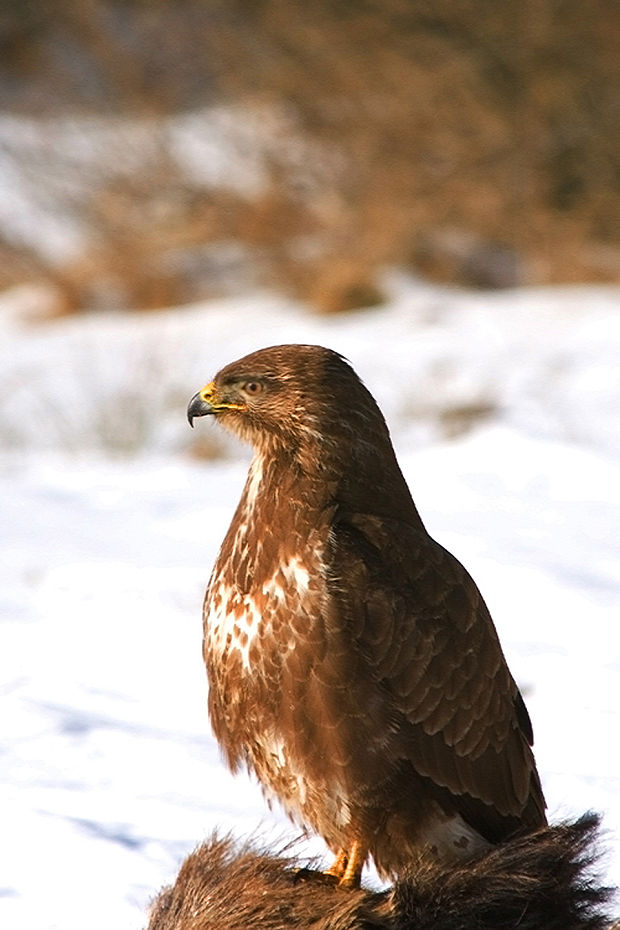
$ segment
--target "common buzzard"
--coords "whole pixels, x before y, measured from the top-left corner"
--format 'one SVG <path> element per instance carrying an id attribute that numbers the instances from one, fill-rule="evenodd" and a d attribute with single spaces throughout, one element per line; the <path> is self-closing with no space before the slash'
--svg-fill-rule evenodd
<path id="1" fill-rule="evenodd" d="M 243 765 L 254 771 L 268 797 L 276 797 L 294 821 L 319 833 L 337 857 L 330 871 L 344 884 L 358 884 L 363 864 L 371 855 L 381 876 L 395 877 L 420 853 L 453 862 L 466 859 L 503 840 L 545 824 L 544 801 L 532 751 L 532 728 L 524 702 L 507 666 L 490 614 L 473 580 L 458 561 L 427 534 L 398 465 L 383 416 L 371 395 L 343 356 L 317 345 L 282 345 L 258 351 L 226 366 L 189 402 L 188 420 L 212 413 L 224 426 L 255 447 L 244 491 L 212 572 L 204 604 L 204 656 L 208 673 L 210 722 L 232 771 Z"/>

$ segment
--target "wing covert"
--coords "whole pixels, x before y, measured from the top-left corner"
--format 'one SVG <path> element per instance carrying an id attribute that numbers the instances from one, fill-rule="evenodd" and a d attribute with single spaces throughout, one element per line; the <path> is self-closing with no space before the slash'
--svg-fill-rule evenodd
<path id="1" fill-rule="evenodd" d="M 455 793 L 464 792 L 507 815 L 519 815 L 529 797 L 534 763 L 529 745 L 531 733 L 527 711 L 507 665 L 489 611 L 475 583 L 459 561 L 417 527 L 376 515 L 356 514 L 340 520 L 336 528 L 334 554 L 336 576 L 355 583 L 346 585 L 346 601 L 340 584 L 333 591 L 340 600 L 343 617 L 375 683 L 391 700 L 399 722 L 395 727 L 391 747 L 395 755 L 409 759 L 416 771 Z"/>

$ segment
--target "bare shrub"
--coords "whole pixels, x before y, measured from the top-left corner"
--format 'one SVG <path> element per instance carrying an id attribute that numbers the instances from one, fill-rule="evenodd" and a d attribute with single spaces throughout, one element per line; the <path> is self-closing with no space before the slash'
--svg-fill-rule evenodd
<path id="1" fill-rule="evenodd" d="M 456 5 L 448 0 L 412 4 L 397 0 L 340 4 L 322 0 L 304 3 L 192 0 L 152 4 L 114 0 L 56 1 L 47 5 L 11 4 L 5 15 L 5 53 L 0 64 L 0 101 L 37 116 L 45 141 L 38 154 L 13 144 L 3 146 L 31 182 L 30 194 L 47 202 L 48 211 L 80 232 L 86 245 L 69 260 L 55 261 L 56 276 L 75 307 L 127 305 L 153 307 L 273 280 L 331 312 L 379 298 L 374 272 L 386 264 L 407 265 L 439 280 L 482 287 L 504 287 L 527 282 L 620 281 L 618 243 L 620 123 L 618 119 L 620 8 L 611 0 L 591 4 L 479 0 Z M 171 143 L 170 122 L 215 111 L 235 114 L 226 132 L 213 128 L 211 149 L 196 124 L 180 146 Z M 72 152 L 55 144 L 53 127 L 40 114 L 80 115 L 82 132 Z M 231 241 L 243 246 L 236 269 L 220 266 L 218 248 Z M 230 181 L 242 162 L 256 176 L 253 187 Z M 107 134 L 83 118 L 93 112 L 110 120 Z M 85 164 L 84 149 L 99 144 L 98 158 Z"/>

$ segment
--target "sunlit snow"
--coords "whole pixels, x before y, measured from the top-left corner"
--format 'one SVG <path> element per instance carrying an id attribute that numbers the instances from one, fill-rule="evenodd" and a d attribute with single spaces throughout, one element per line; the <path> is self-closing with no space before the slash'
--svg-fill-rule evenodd
<path id="1" fill-rule="evenodd" d="M 536 732 L 536 752 L 552 818 L 577 815 L 590 808 L 604 813 L 607 879 L 620 884 L 620 534 L 620 289 L 607 288 L 543 289 L 486 294 L 452 291 L 390 275 L 386 281 L 392 301 L 384 308 L 324 319 L 272 295 L 261 294 L 150 315 L 128 314 L 30 323 L 34 291 L 0 297 L 0 514 L 1 822 L 0 925 L 15 930 L 122 930 L 144 926 L 148 900 L 173 877 L 183 856 L 216 828 L 239 835 L 288 836 L 294 832 L 248 778 L 227 773 L 209 730 L 201 652 L 201 600 L 208 573 L 242 487 L 249 454 L 221 437 L 214 423 L 200 420 L 192 434 L 185 420 L 186 401 L 223 364 L 259 346 L 291 341 L 324 343 L 348 356 L 384 409 L 405 474 L 427 526 L 472 571 L 491 609 L 513 673 L 524 691 Z M 211 460 L 191 457 L 196 442 L 213 443 Z"/>

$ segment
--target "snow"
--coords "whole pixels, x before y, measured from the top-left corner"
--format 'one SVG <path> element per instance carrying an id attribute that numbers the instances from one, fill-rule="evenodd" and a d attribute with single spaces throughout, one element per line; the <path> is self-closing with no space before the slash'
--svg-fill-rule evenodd
<path id="1" fill-rule="evenodd" d="M 575 816 L 590 808 L 604 813 L 607 881 L 620 883 L 620 773 L 616 738 L 620 730 L 620 430 L 620 290 L 612 288 L 556 288 L 483 294 L 437 288 L 391 272 L 385 279 L 392 298 L 386 307 L 335 317 L 319 317 L 275 295 L 261 293 L 148 315 L 127 313 L 34 323 L 40 292 L 23 290 L 0 296 L 0 669 L 1 673 L 0 924 L 13 929 L 138 928 L 145 924 L 148 900 L 175 875 L 181 859 L 215 828 L 238 835 L 289 836 L 295 833 L 278 811 L 269 811 L 251 779 L 227 773 L 209 731 L 201 650 L 201 599 L 209 571 L 243 485 L 249 453 L 223 437 L 212 422 L 200 421 L 192 433 L 185 420 L 186 401 L 224 363 L 262 345 L 292 341 L 325 343 L 350 358 L 387 415 L 401 463 L 428 529 L 469 567 L 491 608 L 511 669 L 524 691 L 534 724 L 537 756 L 552 818 Z M 211 458 L 197 461 L 191 449 L 208 442 Z M 316 840 L 302 849 L 321 852 Z"/>

